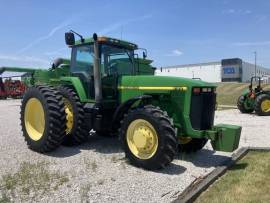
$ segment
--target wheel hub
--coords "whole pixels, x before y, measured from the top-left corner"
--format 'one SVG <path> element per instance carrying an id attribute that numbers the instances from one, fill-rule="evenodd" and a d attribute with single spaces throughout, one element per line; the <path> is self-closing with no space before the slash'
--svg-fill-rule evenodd
<path id="1" fill-rule="evenodd" d="M 62 100 L 64 101 L 64 105 L 66 116 L 66 134 L 69 134 L 71 131 L 72 130 L 74 121 L 73 110 L 72 106 L 69 100 L 65 98 Z"/>
<path id="2" fill-rule="evenodd" d="M 43 107 L 40 101 L 36 98 L 32 98 L 27 101 L 26 106 L 24 112 L 24 120 L 25 126 L 27 133 L 32 140 L 36 141 L 40 140 L 44 132 L 45 128 L 45 115 Z"/>
<path id="3" fill-rule="evenodd" d="M 152 157 L 156 152 L 158 144 L 158 139 L 157 134 L 153 126 L 147 121 L 143 119 L 137 119 L 130 123 L 130 124 L 127 131 L 127 141 L 130 151 L 137 157 L 141 159 L 148 159 Z"/>
<path id="4" fill-rule="evenodd" d="M 267 100 L 262 101 L 261 106 L 263 112 L 270 112 L 270 100 L 267 99 Z"/>

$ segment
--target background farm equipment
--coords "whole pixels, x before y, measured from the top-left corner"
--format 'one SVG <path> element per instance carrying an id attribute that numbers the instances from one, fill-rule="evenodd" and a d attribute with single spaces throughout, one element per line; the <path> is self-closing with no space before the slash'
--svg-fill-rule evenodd
<path id="1" fill-rule="evenodd" d="M 25 81 L 29 87 L 23 97 L 21 109 L 21 123 L 24 137 L 28 145 L 32 150 L 44 153 L 55 149 L 62 144 L 70 145 L 79 144 L 85 141 L 88 137 L 91 129 L 95 130 L 99 135 L 111 136 L 118 135 L 126 155 L 132 164 L 148 169 L 156 169 L 163 168 L 171 162 L 178 151 L 193 152 L 201 150 L 209 139 L 214 149 L 222 151 L 233 151 L 238 148 L 241 131 L 241 126 L 223 125 L 213 126 L 216 101 L 216 86 L 202 81 L 175 77 L 154 76 L 154 67 L 151 66 L 152 60 L 146 59 L 146 51 L 141 59 L 135 52 L 139 47 L 134 43 L 107 37 L 98 37 L 95 33 L 92 38 L 85 39 L 80 35 L 72 31 L 65 34 L 66 43 L 71 49 L 71 60 L 60 59 L 55 61 L 50 69 L 21 69 L 31 74 Z M 76 42 L 74 33 L 81 39 Z M 13 68 L 4 68 L 9 71 Z"/>
<path id="2" fill-rule="evenodd" d="M 22 81 L 18 80 L 14 80 L 11 78 L 6 78 L 4 82 L 2 77 L 1 79 L 0 77 L 0 99 L 14 98 L 15 99 L 22 98 L 23 95 L 26 90 L 26 86 Z"/>
<path id="3" fill-rule="evenodd" d="M 0 78 L 0 99 L 6 99 L 7 98 L 7 94 L 5 88 L 2 78 Z"/>
<path id="4" fill-rule="evenodd" d="M 270 91 L 263 90 L 261 83 L 261 77 L 255 76 L 251 78 L 251 82 L 249 86 L 249 89 L 244 91 L 240 97 L 238 99 L 237 106 L 241 113 L 252 113 L 254 110 L 257 115 L 262 116 L 270 116 Z M 256 83 L 256 85 L 253 84 Z"/>

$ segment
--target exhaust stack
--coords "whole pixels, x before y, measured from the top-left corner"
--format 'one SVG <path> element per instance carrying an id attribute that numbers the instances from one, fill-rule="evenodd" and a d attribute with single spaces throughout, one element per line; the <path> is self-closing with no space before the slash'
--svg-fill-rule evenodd
<path id="1" fill-rule="evenodd" d="M 101 80 L 100 65 L 99 50 L 98 37 L 96 33 L 93 34 L 94 44 L 94 80 L 95 98 L 96 104 L 100 104 L 102 100 L 102 93 Z"/>

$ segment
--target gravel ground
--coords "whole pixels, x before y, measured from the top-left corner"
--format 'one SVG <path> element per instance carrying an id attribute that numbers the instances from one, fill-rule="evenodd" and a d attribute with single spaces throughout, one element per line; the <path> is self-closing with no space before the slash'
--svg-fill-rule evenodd
<path id="1" fill-rule="evenodd" d="M 8 100 L 0 102 L 0 176 L 5 177 L 9 174 L 15 174 L 20 170 L 22 163 L 41 163 L 46 162 L 45 168 L 52 172 L 56 171 L 63 176 L 68 178 L 56 187 L 50 187 L 54 183 L 49 183 L 48 189 L 43 194 L 34 194 L 35 188 L 39 189 L 39 183 L 31 182 L 30 193 L 28 190 L 27 195 L 20 194 L 20 191 L 15 188 L 13 192 L 7 191 L 7 198 L 14 201 L 64 202 L 134 202 L 170 202 L 176 198 L 192 181 L 211 172 L 217 166 L 218 166 L 232 154 L 228 153 L 213 152 L 209 143 L 200 152 L 190 155 L 183 154 L 178 156 L 168 168 L 158 171 L 147 171 L 129 165 L 124 158 L 124 154 L 121 149 L 116 138 L 99 137 L 94 135 L 90 137 L 88 142 L 78 147 L 61 147 L 55 151 L 45 155 L 39 154 L 29 150 L 26 145 L 22 136 L 19 121 L 20 100 Z M 247 115 L 241 114 L 236 110 L 217 111 L 215 123 L 225 123 L 243 125 L 242 135 L 240 145 L 243 146 L 251 146 L 270 147 L 270 142 L 269 127 L 270 129 L 269 117 L 260 117 L 253 115 Z M 0 191 L 2 194 L 2 200 L 6 191 L 1 187 Z M 22 178 L 28 176 L 15 176 Z M 46 179 L 51 179 L 47 175 Z"/>

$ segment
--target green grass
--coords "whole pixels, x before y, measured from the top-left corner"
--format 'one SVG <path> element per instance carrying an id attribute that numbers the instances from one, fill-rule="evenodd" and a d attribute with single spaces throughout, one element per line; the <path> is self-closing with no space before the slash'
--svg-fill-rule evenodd
<path id="1" fill-rule="evenodd" d="M 203 193 L 198 198 L 195 202 L 200 203 L 218 203 L 222 202 L 231 203 L 237 202 L 237 203 L 270 202 L 270 152 L 249 152 L 243 159 L 239 161 L 231 168 L 207 190 Z"/>
<path id="2" fill-rule="evenodd" d="M 217 83 L 218 87 L 217 88 L 217 99 L 218 105 L 231 105 L 236 106 L 237 100 L 238 98 L 242 93 L 245 89 L 248 89 L 249 83 Z M 265 90 L 270 89 L 270 85 L 269 84 L 267 85 L 262 85 Z"/>
<path id="3" fill-rule="evenodd" d="M 69 181 L 68 176 L 63 174 L 58 171 L 49 171 L 49 164 L 46 162 L 31 163 L 27 162 L 23 162 L 16 173 L 9 173 L 2 176 L 0 180 L 0 185 L 1 191 L 0 202 L 6 202 L 3 200 L 7 200 L 19 197 L 20 201 L 34 201 L 46 194 L 53 191 L 58 190 L 59 186 L 60 186 Z"/>
<path id="4" fill-rule="evenodd" d="M 11 201 L 11 200 L 7 195 L 6 193 L 2 192 L 0 198 L 0 203 L 10 203 Z"/>

